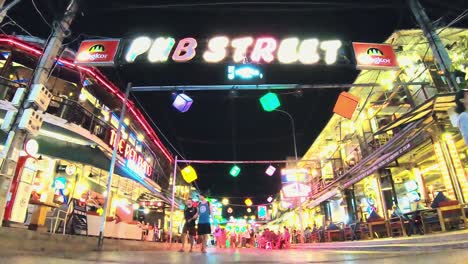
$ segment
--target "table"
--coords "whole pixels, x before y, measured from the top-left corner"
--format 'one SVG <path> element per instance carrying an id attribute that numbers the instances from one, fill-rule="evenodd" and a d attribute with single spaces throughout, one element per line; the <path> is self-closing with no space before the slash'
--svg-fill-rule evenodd
<path id="1" fill-rule="evenodd" d="M 385 227 L 386 233 L 387 231 L 387 236 L 390 237 L 390 234 L 388 222 L 384 220 L 380 221 L 369 222 L 367 223 L 369 230 L 371 239 L 375 238 L 374 237 L 373 230 L 374 227 L 384 225 Z"/>
<path id="2" fill-rule="evenodd" d="M 32 211 L 31 221 L 28 227 L 29 230 L 37 230 L 39 226 L 44 226 L 47 214 L 47 213 L 50 209 L 51 208 L 58 208 L 59 206 L 55 204 L 48 203 L 44 203 L 39 201 L 34 200 L 30 200 L 29 204 L 37 205 L 37 206 L 33 212 Z"/>

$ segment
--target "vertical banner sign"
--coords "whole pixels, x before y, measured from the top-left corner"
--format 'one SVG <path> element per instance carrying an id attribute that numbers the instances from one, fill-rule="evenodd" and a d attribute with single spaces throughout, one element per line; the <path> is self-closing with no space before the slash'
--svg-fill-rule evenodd
<path id="1" fill-rule="evenodd" d="M 98 40 L 86 40 L 82 42 L 79 48 L 74 62 L 76 65 L 93 66 L 114 66 L 115 55 L 116 56 L 120 41 L 119 39 L 100 39 Z"/>
<path id="2" fill-rule="evenodd" d="M 355 57 L 357 65 L 357 69 L 375 69 L 384 70 L 386 69 L 391 70 L 400 69 L 392 45 L 388 44 L 384 44 L 364 43 L 353 42 L 352 44 L 354 49 Z"/>
<path id="3" fill-rule="evenodd" d="M 266 219 L 267 217 L 267 207 L 263 205 L 262 206 L 258 206 L 258 218 L 261 219 Z"/>
<path id="4" fill-rule="evenodd" d="M 72 234 L 81 234 L 81 231 L 85 231 L 85 234 L 88 235 L 87 212 L 86 208 L 86 204 L 81 202 L 77 199 L 73 199 L 72 201 L 73 209 L 71 213 L 67 222 L 67 224 L 69 228 L 69 233 Z"/>

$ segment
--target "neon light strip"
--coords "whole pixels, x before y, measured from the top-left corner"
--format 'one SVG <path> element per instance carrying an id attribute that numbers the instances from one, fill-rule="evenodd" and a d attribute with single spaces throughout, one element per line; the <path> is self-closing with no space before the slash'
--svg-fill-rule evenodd
<path id="1" fill-rule="evenodd" d="M 150 126 L 141 113 L 134 105 L 132 101 L 128 101 L 127 105 L 130 111 L 138 121 L 148 135 L 149 135 L 153 142 L 162 152 L 167 159 L 172 163 L 174 160 L 168 150 L 164 146 L 154 131 L 150 127 Z M 70 61 L 63 59 L 58 59 L 58 62 L 62 63 L 66 66 L 73 69 L 77 69 L 86 72 L 97 80 L 100 84 L 104 86 L 108 89 L 119 98 L 123 103 L 124 97 L 118 88 L 111 82 L 104 77 L 99 71 L 94 69 L 76 65 Z M 5 42 L 11 45 L 15 46 L 32 53 L 36 55 L 42 55 L 42 51 L 36 47 L 22 43 L 20 40 L 9 37 L 0 37 L 0 42 Z"/>

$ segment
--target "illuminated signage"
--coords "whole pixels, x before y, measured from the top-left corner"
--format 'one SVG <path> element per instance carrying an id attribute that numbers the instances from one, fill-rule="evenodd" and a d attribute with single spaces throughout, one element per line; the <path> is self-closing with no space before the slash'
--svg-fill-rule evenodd
<path id="1" fill-rule="evenodd" d="M 267 217 L 267 207 L 265 206 L 258 206 L 258 211 L 257 209 L 258 214 L 258 218 L 261 219 L 266 219 Z"/>
<path id="2" fill-rule="evenodd" d="M 123 157 L 126 161 L 126 167 L 140 177 L 149 176 L 152 174 L 153 169 L 149 163 L 145 159 L 142 155 L 138 153 L 136 149 L 122 138 L 121 138 L 117 145 L 117 153 Z M 108 144 L 113 147 L 116 143 L 117 131 L 112 129 L 110 135 Z"/>
<path id="3" fill-rule="evenodd" d="M 239 66 L 228 66 L 228 72 L 227 76 L 229 80 L 240 79 L 248 80 L 253 79 L 262 79 L 263 75 L 259 68 L 256 67 L 252 65 L 241 65 Z"/>
<path id="4" fill-rule="evenodd" d="M 281 171 L 282 177 L 281 175 L 282 181 L 282 183 L 299 182 L 307 182 L 309 179 L 308 174 L 308 170 L 306 169 L 284 169 Z"/>
<path id="5" fill-rule="evenodd" d="M 293 183 L 289 184 L 285 184 L 282 189 L 281 191 L 284 198 L 293 198 L 304 197 L 308 197 L 311 191 L 311 187 L 305 184 L 297 183 Z"/>
<path id="6" fill-rule="evenodd" d="M 322 61 L 328 64 L 332 64 L 336 62 L 338 52 L 342 45 L 341 41 L 337 40 L 332 40 L 320 41 L 314 38 L 305 39 L 301 40 L 294 37 L 280 40 L 270 37 L 262 37 L 254 38 L 249 36 L 231 39 L 225 36 L 217 36 L 208 40 L 207 47 L 202 50 L 197 50 L 199 45 L 196 39 L 190 37 L 177 40 L 171 37 L 161 37 L 151 38 L 144 36 L 133 39 L 124 54 L 125 62 L 132 63 L 139 57 L 145 54 L 149 62 L 156 63 L 166 62 L 170 59 L 175 62 L 187 62 L 193 59 L 199 54 L 204 61 L 210 63 L 218 63 L 226 61 L 230 58 L 229 62 L 239 63 L 248 61 L 254 63 L 271 63 L 275 61 L 285 64 L 295 63 L 308 64 L 314 64 Z"/>
<path id="7" fill-rule="evenodd" d="M 117 52 L 119 46 L 120 40 L 116 39 L 101 39 L 97 40 L 86 40 L 82 42 L 78 50 L 74 63 L 78 65 L 103 66 L 110 66 L 114 65 L 114 59 Z"/>
<path id="8" fill-rule="evenodd" d="M 361 43 L 352 42 L 358 69 L 397 69 L 399 68 L 395 53 L 393 49 L 392 45 L 388 44 Z"/>

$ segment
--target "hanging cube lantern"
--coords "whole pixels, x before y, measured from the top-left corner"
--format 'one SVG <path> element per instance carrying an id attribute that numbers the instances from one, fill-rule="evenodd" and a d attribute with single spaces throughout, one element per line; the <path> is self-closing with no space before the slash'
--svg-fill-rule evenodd
<path id="1" fill-rule="evenodd" d="M 230 175 L 234 177 L 237 177 L 240 173 L 241 170 L 239 166 L 235 165 L 230 169 Z"/>
<path id="2" fill-rule="evenodd" d="M 246 198 L 248 199 L 244 199 L 246 200 L 244 201 L 246 206 L 250 207 L 250 205 L 251 207 L 253 203 L 251 199 L 250 198 Z"/>
<path id="3" fill-rule="evenodd" d="M 351 119 L 357 107 L 359 102 L 359 98 L 351 94 L 346 92 L 342 92 L 339 96 L 333 110 L 333 112 L 345 118 L 350 119 Z"/>
<path id="4" fill-rule="evenodd" d="M 268 176 L 271 176 L 275 173 L 276 169 L 274 166 L 270 165 L 265 172 Z"/>
<path id="5" fill-rule="evenodd" d="M 197 175 L 197 174 L 193 167 L 189 165 L 190 166 L 186 166 L 181 172 L 184 180 L 188 183 L 190 183 L 194 181 L 198 178 Z"/>
<path id="6" fill-rule="evenodd" d="M 270 92 L 260 98 L 260 102 L 264 111 L 270 112 L 273 111 L 278 108 L 281 104 L 277 95 L 277 94 Z"/>
<path id="7" fill-rule="evenodd" d="M 187 95 L 183 93 L 182 94 L 178 94 L 172 104 L 174 108 L 183 113 L 188 111 L 191 106 L 194 100 Z"/>
<path id="8" fill-rule="evenodd" d="M 270 195 L 267 199 L 268 203 L 271 203 L 273 201 L 273 197 L 271 196 Z"/>

